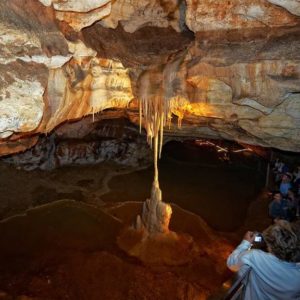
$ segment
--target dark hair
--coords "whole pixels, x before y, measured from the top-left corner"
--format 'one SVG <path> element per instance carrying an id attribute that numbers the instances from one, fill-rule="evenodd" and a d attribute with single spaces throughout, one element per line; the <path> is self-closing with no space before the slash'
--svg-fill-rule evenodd
<path id="1" fill-rule="evenodd" d="M 296 262 L 300 263 L 300 220 L 292 223 L 292 228 L 294 231 L 298 239 L 298 246 L 296 256 Z"/>
<path id="2" fill-rule="evenodd" d="M 263 232 L 263 236 L 266 243 L 268 247 L 270 252 L 280 259 L 289 262 L 299 262 L 300 248 L 299 250 L 300 245 L 299 228 L 292 227 L 288 221 L 282 220 L 278 220 L 275 224 L 270 226 Z"/>

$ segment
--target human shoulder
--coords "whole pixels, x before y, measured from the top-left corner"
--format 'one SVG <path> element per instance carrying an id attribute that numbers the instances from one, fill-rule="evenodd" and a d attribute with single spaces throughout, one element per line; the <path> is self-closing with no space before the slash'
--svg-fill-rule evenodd
<path id="1" fill-rule="evenodd" d="M 244 252 L 242 258 L 241 256 L 241 261 L 245 264 L 247 264 L 253 267 L 254 266 L 263 263 L 267 263 L 265 262 L 271 261 L 275 259 L 274 255 L 270 254 L 270 253 L 263 251 L 259 249 L 251 249 L 248 251 Z"/>

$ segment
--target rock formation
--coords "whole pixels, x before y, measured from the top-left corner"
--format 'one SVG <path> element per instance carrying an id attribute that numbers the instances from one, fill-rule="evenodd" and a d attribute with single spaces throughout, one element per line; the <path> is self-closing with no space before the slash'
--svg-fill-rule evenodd
<path id="1" fill-rule="evenodd" d="M 25 6 L 22 0 L 12 0 L 0 2 L 0 156 L 21 151 L 36 144 L 38 133 L 48 133 L 66 121 L 80 119 L 87 115 L 108 109 L 120 109 L 132 123 L 139 125 L 138 103 L 140 80 L 149 77 L 153 85 L 167 74 L 172 63 L 178 62 L 176 68 L 165 83 L 160 96 L 172 91 L 169 116 L 170 129 L 166 128 L 164 133 L 181 136 L 226 139 L 243 143 L 299 152 L 300 146 L 300 16 L 300 2 L 295 0 L 278 1 L 274 0 L 198 1 L 110 1 L 106 0 L 86 1 L 27 0 Z M 177 130 L 177 122 L 182 123 L 181 129 Z M 174 126 L 171 119 L 176 119 Z"/>
<path id="2" fill-rule="evenodd" d="M 188 26 L 193 32 L 212 31 L 216 30 L 220 31 L 229 30 L 244 30 L 250 28 L 253 32 L 259 28 L 269 28 L 277 27 L 298 25 L 298 18 L 286 11 L 276 6 L 269 3 L 274 1 L 256 0 L 241 0 L 229 1 L 217 0 L 199 1 L 187 0 L 186 22 Z M 287 1 L 279 1 L 282 2 L 289 2 Z"/>
<path id="3" fill-rule="evenodd" d="M 154 181 L 152 187 L 151 193 L 151 197 L 143 203 L 142 215 L 137 217 L 136 228 L 138 231 L 142 230 L 146 230 L 147 234 L 151 235 L 160 234 L 169 234 L 169 223 L 171 218 L 172 210 L 170 205 L 162 202 L 162 194 L 157 181 Z"/>
<path id="4" fill-rule="evenodd" d="M 93 122 L 91 115 L 80 122 L 65 123 L 49 135 L 39 137 L 37 144 L 33 147 L 19 154 L 6 157 L 1 157 L 0 161 L 16 165 L 21 169 L 30 170 L 38 169 L 49 170 L 68 165 L 81 165 L 94 164 L 107 161 L 114 162 L 119 165 L 131 168 L 137 168 L 148 167 L 153 161 L 152 153 L 146 141 L 145 135 L 141 135 L 136 127 L 123 117 L 121 111 L 117 112 L 113 112 L 109 115 L 96 115 Z"/>
<path id="5" fill-rule="evenodd" d="M 184 16 L 186 7 L 184 0 L 173 0 L 167 1 L 155 0 L 150 2 L 143 0 L 142 1 L 134 0 L 136 1 L 121 0 L 113 2 L 111 14 L 104 18 L 99 22 L 102 26 L 115 29 L 120 22 L 126 31 L 132 33 L 145 26 L 153 26 L 162 28 L 171 27 L 178 31 L 182 31 L 185 26 Z"/>
<path id="6" fill-rule="evenodd" d="M 298 16 L 300 15 L 300 10 L 299 1 L 297 0 L 282 0 L 284 1 L 278 0 L 268 0 L 268 2 L 281 6 L 286 9 L 291 13 Z"/>
<path id="7" fill-rule="evenodd" d="M 63 2 L 59 1 L 51 0 L 38 0 L 46 6 L 52 6 L 54 10 L 55 16 L 58 20 L 66 22 L 70 26 L 76 31 L 79 31 L 83 28 L 89 26 L 95 22 L 100 20 L 111 13 L 111 0 L 100 0 L 92 1 L 94 0 L 84 1 L 68 0 Z"/>

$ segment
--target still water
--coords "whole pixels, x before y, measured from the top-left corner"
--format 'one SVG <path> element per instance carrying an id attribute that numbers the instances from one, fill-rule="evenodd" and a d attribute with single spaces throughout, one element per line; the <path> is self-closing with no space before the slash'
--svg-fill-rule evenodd
<path id="1" fill-rule="evenodd" d="M 253 154 L 242 153 L 225 160 L 215 149 L 198 147 L 191 143 L 170 142 L 165 145 L 159 165 L 159 176 L 164 201 L 174 203 L 185 209 L 202 217 L 212 228 L 222 231 L 235 231 L 243 224 L 250 202 L 256 199 L 264 183 L 265 166 L 262 161 Z M 137 201 L 142 202 L 149 197 L 153 178 L 153 167 L 135 171 L 126 167 L 110 163 L 104 163 L 95 165 L 77 166 L 66 166 L 50 171 L 27 171 L 19 170 L 12 166 L 0 163 L 0 219 L 22 212 L 29 208 L 63 199 L 69 199 L 101 206 L 107 203 L 116 202 Z"/>
<path id="2" fill-rule="evenodd" d="M 187 210 L 195 213 L 202 217 L 212 228 L 222 231 L 234 231 L 242 225 L 246 215 L 250 202 L 256 198 L 264 184 L 264 170 L 261 160 L 256 157 L 252 154 L 245 158 L 243 154 L 235 155 L 230 161 L 222 159 L 214 149 L 202 149 L 192 144 L 172 142 L 165 146 L 159 165 L 160 179 L 160 183 L 163 195 L 163 201 L 176 203 L 181 207 Z M 136 201 L 142 201 L 149 197 L 153 175 L 153 167 L 125 175 L 117 176 L 112 179 L 109 184 L 111 191 L 102 198 L 105 202 Z"/>

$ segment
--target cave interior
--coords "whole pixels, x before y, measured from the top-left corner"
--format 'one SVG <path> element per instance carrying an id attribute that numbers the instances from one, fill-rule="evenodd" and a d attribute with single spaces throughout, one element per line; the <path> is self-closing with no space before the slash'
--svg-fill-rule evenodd
<path id="1" fill-rule="evenodd" d="M 3 0 L 0 7 L 0 299 L 34 300 L 79 299 L 144 300 L 176 299 L 181 300 L 222 299 L 233 277 L 226 265 L 226 259 L 247 230 L 262 231 L 272 223 L 268 215 L 269 193 L 277 187 L 272 169 L 276 159 L 283 160 L 292 173 L 300 163 L 300 2 L 293 0 L 153 0 L 149 1 L 107 0 Z"/>

